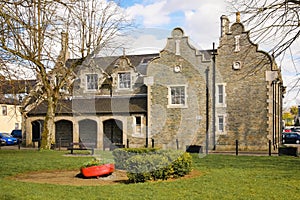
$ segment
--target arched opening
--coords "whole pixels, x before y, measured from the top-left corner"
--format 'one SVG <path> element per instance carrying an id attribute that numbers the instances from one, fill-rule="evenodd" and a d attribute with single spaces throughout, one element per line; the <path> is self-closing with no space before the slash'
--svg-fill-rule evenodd
<path id="1" fill-rule="evenodd" d="M 65 120 L 60 120 L 55 123 L 55 142 L 57 146 L 60 145 L 58 146 L 64 147 L 68 147 L 71 142 L 73 142 L 73 124 L 71 121 Z"/>
<path id="2" fill-rule="evenodd" d="M 118 147 L 123 146 L 123 125 L 122 121 L 117 120 L 113 119 L 111 119 L 103 122 L 103 133 L 104 131 L 103 138 L 103 144 L 104 150 L 108 148 L 112 150 L 113 148 L 113 146 Z"/>
<path id="3" fill-rule="evenodd" d="M 84 143 L 88 143 L 90 144 L 92 143 L 96 145 L 97 141 L 97 122 L 93 120 L 87 119 L 79 121 L 79 141 Z"/>
<path id="4" fill-rule="evenodd" d="M 44 121 L 42 120 L 37 120 L 35 121 L 34 121 L 30 124 L 32 124 L 32 142 L 40 142 L 43 129 Z"/>

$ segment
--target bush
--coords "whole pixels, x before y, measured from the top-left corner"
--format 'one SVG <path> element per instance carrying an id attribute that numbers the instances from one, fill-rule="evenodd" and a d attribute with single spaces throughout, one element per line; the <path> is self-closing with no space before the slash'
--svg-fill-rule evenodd
<path id="1" fill-rule="evenodd" d="M 192 167 L 192 158 L 189 153 L 184 152 L 180 151 L 169 151 L 159 150 L 154 153 L 154 151 L 150 151 L 147 155 L 146 153 L 130 156 L 125 163 L 125 170 L 127 170 L 127 175 L 130 182 L 144 182 L 148 180 L 165 180 L 169 178 L 176 178 L 181 177 L 187 174 L 191 171 Z"/>
<path id="2" fill-rule="evenodd" d="M 116 169 L 125 169 L 125 164 L 128 159 L 133 156 L 140 154 L 149 154 L 154 152 L 158 150 L 157 148 L 117 148 L 119 149 L 115 149 L 112 153 L 114 157 L 115 165 Z"/>
<path id="3" fill-rule="evenodd" d="M 142 155 L 137 155 L 129 158 L 126 162 L 125 169 L 126 167 L 127 172 L 127 176 L 130 182 L 144 182 L 148 180 L 150 180 L 151 176 L 149 169 L 149 160 L 147 159 L 143 159 L 146 158 Z"/>

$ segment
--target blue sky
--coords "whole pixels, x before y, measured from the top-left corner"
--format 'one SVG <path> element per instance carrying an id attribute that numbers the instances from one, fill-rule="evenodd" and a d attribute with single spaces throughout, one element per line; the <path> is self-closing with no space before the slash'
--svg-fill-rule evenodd
<path id="1" fill-rule="evenodd" d="M 211 49 L 213 41 L 218 47 L 220 32 L 220 17 L 227 14 L 232 24 L 235 20 L 235 16 L 226 0 L 122 0 L 121 6 L 125 9 L 129 17 L 135 20 L 138 27 L 132 36 L 131 46 L 127 46 L 127 53 L 134 53 L 138 52 L 145 53 L 153 51 L 159 52 L 159 50 L 163 49 L 166 42 L 166 38 L 170 36 L 172 29 L 176 27 L 181 27 L 189 38 L 192 45 L 199 49 Z M 300 93 L 297 97 L 298 89 L 289 92 L 290 87 L 294 85 L 300 78 L 300 74 L 288 56 L 277 59 L 277 64 L 282 67 L 282 72 L 285 86 L 288 86 L 287 90 L 289 91 L 285 96 L 284 100 L 285 104 L 284 107 L 300 104 Z M 261 50 L 268 51 L 272 44 L 259 44 L 259 49 Z M 295 56 L 300 55 L 300 51 L 298 47 L 296 47 L 298 50 Z M 294 64 L 299 65 L 300 63 L 296 63 Z"/>

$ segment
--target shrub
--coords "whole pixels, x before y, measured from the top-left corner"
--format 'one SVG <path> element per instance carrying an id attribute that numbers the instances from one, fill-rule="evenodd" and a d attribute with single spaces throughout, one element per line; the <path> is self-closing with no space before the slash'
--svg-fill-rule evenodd
<path id="1" fill-rule="evenodd" d="M 154 153 L 153 151 L 147 154 L 145 153 L 131 156 L 127 160 L 124 165 L 130 182 L 144 182 L 148 180 L 165 180 L 171 177 L 176 178 L 181 177 L 187 174 L 191 171 L 192 167 L 192 158 L 189 153 L 183 152 L 181 151 L 159 150 Z"/>
<path id="2" fill-rule="evenodd" d="M 127 172 L 127 176 L 130 182 L 144 182 L 148 180 L 150 180 L 151 176 L 149 169 L 149 160 L 147 159 L 143 159 L 146 158 L 142 155 L 137 155 L 129 158 L 126 162 L 125 169 L 126 167 Z"/>
<path id="3" fill-rule="evenodd" d="M 113 154 L 115 163 L 115 167 L 118 169 L 125 169 L 125 164 L 128 159 L 133 156 L 140 154 L 146 154 L 153 153 L 159 149 L 156 148 L 117 148 L 119 149 L 115 149 L 112 153 Z"/>

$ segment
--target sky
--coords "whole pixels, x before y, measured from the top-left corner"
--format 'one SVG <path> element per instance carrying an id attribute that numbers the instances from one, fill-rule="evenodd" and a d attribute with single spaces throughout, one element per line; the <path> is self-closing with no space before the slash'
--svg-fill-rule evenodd
<path id="1" fill-rule="evenodd" d="M 226 9 L 226 1 L 222 0 L 184 0 L 186 1 L 178 0 L 126 0 L 121 3 L 121 5 L 126 11 L 129 17 L 133 19 L 138 26 L 139 30 L 135 37 L 140 36 L 140 40 L 144 37 L 148 37 L 148 42 L 151 36 L 156 38 L 154 39 L 160 40 L 161 47 L 163 47 L 162 41 L 166 42 L 166 37 L 170 36 L 172 29 L 180 26 L 185 31 L 185 35 L 189 36 L 192 44 L 201 49 L 212 49 L 212 42 L 218 43 L 220 30 L 220 16 L 229 13 Z M 155 47 L 158 43 L 156 42 L 151 45 L 147 48 Z M 144 42 L 141 40 L 137 42 L 142 45 L 147 46 Z"/>
<path id="2" fill-rule="evenodd" d="M 166 43 L 166 39 L 171 35 L 171 31 L 176 27 L 181 27 L 184 31 L 185 35 L 188 36 L 192 45 L 199 49 L 212 49 L 212 45 L 213 41 L 218 47 L 220 32 L 220 17 L 226 14 L 229 18 L 231 23 L 235 22 L 235 14 L 226 0 L 141 0 L 123 0 L 121 5 L 125 10 L 130 18 L 134 20 L 137 25 L 137 28 L 131 37 L 130 45 L 126 47 L 126 54 L 146 53 L 157 52 L 163 49 Z M 298 59 L 298 63 L 291 62 L 291 56 L 287 55 L 284 57 L 277 58 L 276 62 L 280 68 L 283 76 L 284 86 L 287 86 L 287 92 L 285 96 L 283 108 L 287 109 L 292 106 L 300 104 L 300 94 L 298 94 L 300 86 L 300 80 L 298 84 L 300 77 L 300 72 L 298 72 L 299 59 Z M 259 49 L 261 50 L 268 51 L 269 45 L 259 44 Z M 296 58 L 300 58 L 300 49 L 296 49 L 293 57 Z M 300 47 L 300 42 L 295 43 Z M 292 90 L 293 86 L 297 86 Z"/>

